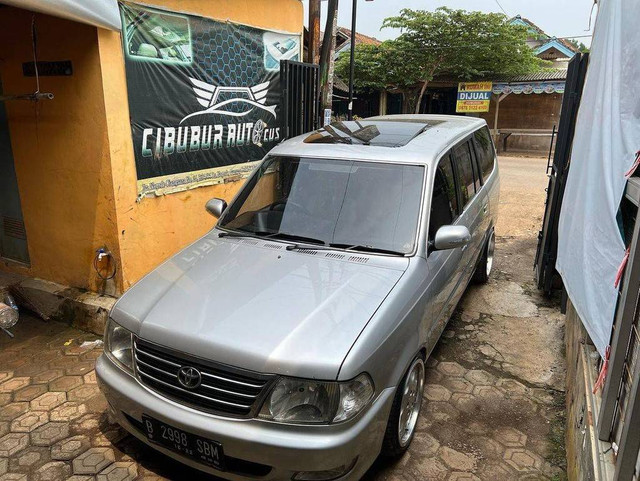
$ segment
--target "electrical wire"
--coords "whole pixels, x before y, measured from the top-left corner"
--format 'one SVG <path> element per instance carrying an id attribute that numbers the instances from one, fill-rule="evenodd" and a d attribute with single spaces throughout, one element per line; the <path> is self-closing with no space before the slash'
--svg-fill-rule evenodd
<path id="1" fill-rule="evenodd" d="M 37 39 L 36 22 L 35 13 L 32 17 L 31 33 L 32 41 L 33 58 L 34 62 L 34 66 L 36 81 L 36 94 L 40 92 L 40 87 L 38 66 L 37 57 Z"/>
<path id="2" fill-rule="evenodd" d="M 499 0 L 495 0 L 497 4 L 502 11 L 506 16 L 509 16 L 505 10 L 500 3 Z"/>
<path id="3" fill-rule="evenodd" d="M 117 272 L 117 264 L 111 253 L 106 253 L 106 257 L 107 257 L 112 261 L 114 266 L 111 275 L 107 276 L 103 276 L 100 271 L 98 264 L 100 253 L 101 252 L 97 252 L 95 258 L 94 256 L 93 265 L 94 269 L 99 278 L 104 281 L 108 281 L 114 278 Z"/>

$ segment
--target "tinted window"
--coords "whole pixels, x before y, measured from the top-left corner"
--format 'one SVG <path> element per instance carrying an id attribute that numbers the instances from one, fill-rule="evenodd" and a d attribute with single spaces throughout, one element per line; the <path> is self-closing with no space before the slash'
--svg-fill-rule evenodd
<path id="1" fill-rule="evenodd" d="M 468 204 L 475 194 L 473 165 L 469 142 L 467 141 L 454 148 L 454 156 L 456 161 L 460 183 L 459 187 L 461 194 L 463 209 Z"/>
<path id="2" fill-rule="evenodd" d="M 483 179 L 487 179 L 491 173 L 494 167 L 494 150 L 488 129 L 486 127 L 475 132 L 474 136 L 478 161 Z"/>
<path id="3" fill-rule="evenodd" d="M 431 206 L 429 228 L 429 238 L 433 240 L 438 229 L 445 225 L 450 225 L 457 214 L 457 199 L 453 171 L 450 156 L 446 155 L 439 163 L 435 176 L 432 201 Z"/>
<path id="4" fill-rule="evenodd" d="M 419 166 L 351 161 L 272 157 L 265 161 L 258 172 L 241 191 L 239 197 L 229 208 L 221 220 L 220 226 L 264 236 L 303 237 L 323 244 L 341 246 L 361 246 L 366 249 L 379 249 L 410 254 L 414 247 L 423 190 L 424 168 Z"/>
<path id="5" fill-rule="evenodd" d="M 479 167 L 476 150 L 473 145 L 472 140 L 469 143 L 470 150 L 473 160 L 472 164 L 473 166 L 473 171 L 475 183 L 475 192 L 477 192 L 481 189 L 482 185 L 481 177 L 479 171 Z"/>

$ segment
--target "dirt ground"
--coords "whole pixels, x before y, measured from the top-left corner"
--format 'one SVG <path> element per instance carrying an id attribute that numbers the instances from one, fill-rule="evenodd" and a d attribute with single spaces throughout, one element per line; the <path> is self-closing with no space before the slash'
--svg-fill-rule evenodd
<path id="1" fill-rule="evenodd" d="M 500 157 L 501 179 L 500 218 L 496 228 L 497 240 L 494 271 L 488 285 L 470 286 L 434 353 L 427 374 L 427 386 L 419 430 L 411 448 L 400 462 L 393 464 L 378 462 L 367 474 L 368 480 L 479 480 L 488 481 L 565 479 L 564 428 L 564 389 L 563 318 L 556 303 L 541 296 L 534 286 L 533 267 L 538 233 L 542 221 L 547 180 L 545 173 L 546 159 Z"/>
<path id="2" fill-rule="evenodd" d="M 475 480 L 498 481 L 564 480 L 564 386 L 563 319 L 556 305 L 540 296 L 534 286 L 532 265 L 544 207 L 546 161 L 541 159 L 501 157 L 501 193 L 495 264 L 490 282 L 483 286 L 470 286 L 429 362 L 424 403 L 416 437 L 408 453 L 396 463 L 378 461 L 365 476 L 366 480 L 447 481 Z M 0 334 L 0 481 L 35 480 L 110 480 L 213 479 L 162 456 L 108 422 L 106 402 L 95 385 L 94 361 L 101 349 L 81 344 L 97 338 L 60 324 L 46 323 L 23 313 L 13 341 Z"/>

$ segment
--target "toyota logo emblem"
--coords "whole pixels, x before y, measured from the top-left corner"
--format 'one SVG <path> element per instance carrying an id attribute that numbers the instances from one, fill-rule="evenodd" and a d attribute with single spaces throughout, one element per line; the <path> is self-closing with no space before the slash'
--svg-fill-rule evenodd
<path id="1" fill-rule="evenodd" d="M 186 388 L 190 389 L 194 389 L 200 386 L 201 380 L 201 374 L 199 370 L 193 367 L 185 366 L 180 369 L 178 373 L 178 380 L 181 385 Z"/>

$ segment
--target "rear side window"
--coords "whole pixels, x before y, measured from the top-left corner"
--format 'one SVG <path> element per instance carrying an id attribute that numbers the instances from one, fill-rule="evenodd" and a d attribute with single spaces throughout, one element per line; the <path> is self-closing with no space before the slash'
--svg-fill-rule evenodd
<path id="1" fill-rule="evenodd" d="M 489 132 L 487 126 L 474 133 L 475 143 L 478 162 L 483 179 L 487 179 L 493 170 L 494 168 L 495 155 Z"/>
<path id="2" fill-rule="evenodd" d="M 454 148 L 454 155 L 457 166 L 459 181 L 459 188 L 461 195 L 463 209 L 475 195 L 475 185 L 472 158 L 469 141 L 466 141 Z"/>
<path id="3" fill-rule="evenodd" d="M 429 228 L 429 239 L 433 240 L 438 229 L 445 225 L 450 225 L 457 215 L 457 198 L 453 170 L 450 156 L 446 155 L 440 162 L 435 174 L 433 194 L 431 205 Z"/>

